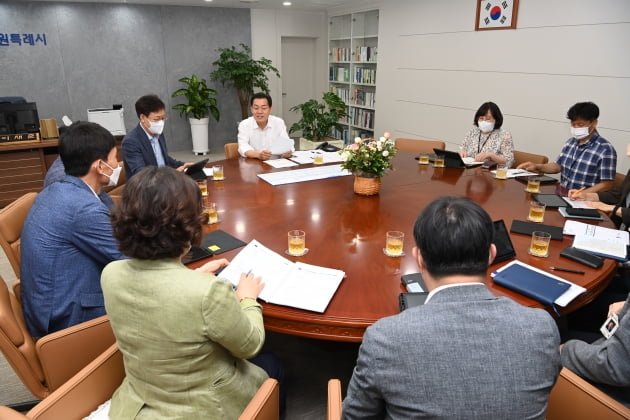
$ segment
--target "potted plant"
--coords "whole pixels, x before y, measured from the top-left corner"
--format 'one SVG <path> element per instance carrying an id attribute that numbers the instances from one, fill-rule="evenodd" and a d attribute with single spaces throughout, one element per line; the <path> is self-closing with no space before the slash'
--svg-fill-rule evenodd
<path id="1" fill-rule="evenodd" d="M 208 136 L 209 114 L 218 122 L 220 118 L 220 112 L 217 106 L 217 100 L 213 96 L 217 94 L 215 90 L 208 88 L 205 79 L 200 79 L 194 74 L 190 77 L 179 78 L 179 82 L 185 83 L 187 87 L 179 89 L 172 94 L 172 97 L 185 96 L 188 103 L 173 105 L 173 109 L 180 111 L 180 116 L 188 116 L 191 128 L 191 132 L 193 143 L 193 153 L 201 153 L 205 154 L 209 151 L 208 144 Z"/>
<path id="2" fill-rule="evenodd" d="M 381 183 L 381 179 L 388 170 L 392 168 L 391 162 L 397 151 L 390 133 L 386 132 L 383 136 L 377 139 L 368 138 L 364 139 L 358 137 L 354 139 L 354 143 L 347 146 L 339 152 L 343 160 L 341 167 L 354 174 L 355 178 L 354 183 L 354 192 L 360 195 L 373 195 L 379 192 Z"/>
<path id="3" fill-rule="evenodd" d="M 271 60 L 263 57 L 257 60 L 251 58 L 251 50 L 247 45 L 240 43 L 240 51 L 233 46 L 229 48 L 220 48 L 216 50 L 220 53 L 219 59 L 211 63 L 217 68 L 209 74 L 212 81 L 220 81 L 223 86 L 232 85 L 236 90 L 241 108 L 241 115 L 242 119 L 247 118 L 250 99 L 254 92 L 254 87 L 268 94 L 269 92 L 267 72 L 273 73 L 278 77 L 280 77 L 279 71 L 273 66 Z"/>
<path id="4" fill-rule="evenodd" d="M 303 138 L 312 142 L 321 142 L 331 135 L 331 130 L 334 128 L 342 132 L 343 128 L 339 121 L 343 118 L 347 116 L 346 105 L 342 99 L 334 93 L 330 92 L 323 93 L 322 103 L 313 99 L 293 107 L 289 110 L 296 112 L 301 112 L 302 116 L 300 120 L 291 126 L 289 132 L 290 134 L 301 130 Z"/>

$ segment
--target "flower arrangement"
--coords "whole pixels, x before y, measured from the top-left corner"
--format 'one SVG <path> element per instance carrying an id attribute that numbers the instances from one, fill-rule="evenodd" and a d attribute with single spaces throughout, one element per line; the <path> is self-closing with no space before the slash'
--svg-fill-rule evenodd
<path id="1" fill-rule="evenodd" d="M 391 160 L 395 155 L 397 150 L 394 145 L 394 142 L 390 140 L 391 134 L 385 131 L 384 135 L 377 140 L 370 138 L 362 139 L 357 136 L 353 144 L 347 146 L 340 151 L 343 160 L 342 167 L 343 168 L 357 175 L 369 177 L 382 177 L 386 171 L 391 168 Z"/>

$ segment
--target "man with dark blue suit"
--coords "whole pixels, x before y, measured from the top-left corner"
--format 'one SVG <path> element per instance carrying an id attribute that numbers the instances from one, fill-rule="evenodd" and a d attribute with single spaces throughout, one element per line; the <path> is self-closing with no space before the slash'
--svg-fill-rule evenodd
<path id="1" fill-rule="evenodd" d="M 164 125 L 167 118 L 164 102 L 156 95 L 145 95 L 137 100 L 135 106 L 136 112 L 140 123 L 124 137 L 122 144 L 122 152 L 126 178 L 130 178 L 136 173 L 146 166 L 168 166 L 183 172 L 193 162 L 184 163 L 169 156 L 163 131 Z"/>
<path id="2" fill-rule="evenodd" d="M 109 210 L 114 204 L 103 188 L 109 185 L 116 185 L 122 169 L 116 158 L 117 152 L 113 135 L 99 124 L 88 122 L 79 122 L 72 125 L 62 136 L 59 146 L 59 152 L 66 174 L 64 178 L 47 186 L 37 196 L 25 221 L 21 236 L 21 297 L 25 321 L 30 332 L 36 338 L 97 317 L 105 314 L 104 298 L 100 284 L 101 271 L 109 262 L 124 258 L 113 236 Z"/>

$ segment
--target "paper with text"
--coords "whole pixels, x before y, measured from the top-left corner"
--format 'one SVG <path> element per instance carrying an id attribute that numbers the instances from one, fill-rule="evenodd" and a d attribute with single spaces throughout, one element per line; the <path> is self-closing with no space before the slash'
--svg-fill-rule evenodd
<path id="1" fill-rule="evenodd" d="M 236 286 L 240 279 L 241 273 L 247 273 L 251 271 L 256 277 L 260 276 L 265 285 L 259 297 L 266 302 L 323 313 L 344 277 L 345 273 L 339 270 L 291 261 L 264 246 L 256 240 L 252 240 L 231 262 L 219 275 Z"/>
<path id="2" fill-rule="evenodd" d="M 324 166 L 278 172 L 274 172 L 262 174 L 256 175 L 273 186 L 323 179 L 351 175 L 349 171 L 342 169 L 340 165 L 328 165 Z"/>

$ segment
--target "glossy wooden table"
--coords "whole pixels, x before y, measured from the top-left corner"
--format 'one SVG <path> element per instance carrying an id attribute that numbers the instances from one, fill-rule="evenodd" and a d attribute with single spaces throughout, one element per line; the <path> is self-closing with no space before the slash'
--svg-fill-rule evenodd
<path id="1" fill-rule="evenodd" d="M 270 304 L 263 303 L 265 325 L 268 330 L 313 338 L 342 341 L 361 341 L 364 330 L 378 319 L 398 313 L 398 295 L 404 290 L 400 281 L 400 275 L 417 272 L 418 268 L 411 251 L 414 244 L 412 232 L 414 222 L 421 210 L 434 198 L 445 195 L 467 196 L 483 206 L 494 220 L 503 219 L 509 229 L 513 219 L 526 220 L 530 195 L 524 191 L 524 184 L 515 180 L 495 180 L 491 173 L 481 168 L 468 169 L 436 168 L 419 165 L 411 153 L 399 152 L 394 161 L 395 168 L 383 178 L 380 195 L 366 197 L 353 194 L 353 176 L 298 183 L 274 187 L 257 177 L 259 173 L 306 168 L 312 165 L 302 165 L 287 169 L 274 169 L 258 160 L 241 158 L 216 162 L 224 165 L 225 181 L 208 181 L 210 199 L 218 204 L 220 223 L 204 227 L 206 232 L 221 229 L 247 242 L 255 238 L 269 248 L 284 255 L 287 245 L 287 232 L 295 228 L 306 231 L 306 246 L 311 250 L 303 257 L 286 257 L 292 260 L 344 270 L 347 274 L 325 312 L 321 314 Z M 559 256 L 560 250 L 572 243 L 572 236 L 560 241 L 552 240 L 549 258 L 532 257 L 527 252 L 531 238 L 525 235 L 510 234 L 519 260 L 547 271 L 553 265 L 585 271 L 585 275 L 560 273 L 561 277 L 587 288 L 588 292 L 580 296 L 560 312 L 568 313 L 589 302 L 607 286 L 616 266 L 614 260 L 607 260 L 602 268 L 595 270 Z M 382 253 L 387 230 L 405 231 L 404 248 L 406 256 L 397 258 L 388 257 Z M 538 302 L 494 284 L 488 275 L 487 285 L 495 295 L 507 296 L 526 306 L 544 307 Z M 545 213 L 545 224 L 563 226 L 565 219 L 553 208 Z M 229 259 L 239 253 L 237 249 L 220 255 Z M 555 186 L 542 186 L 541 193 L 554 192 Z M 613 227 L 611 221 L 607 220 L 600 225 Z M 489 267 L 489 272 L 506 263 Z"/>

